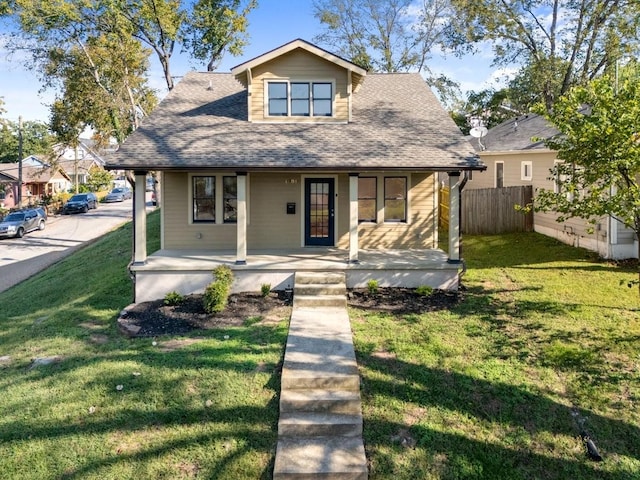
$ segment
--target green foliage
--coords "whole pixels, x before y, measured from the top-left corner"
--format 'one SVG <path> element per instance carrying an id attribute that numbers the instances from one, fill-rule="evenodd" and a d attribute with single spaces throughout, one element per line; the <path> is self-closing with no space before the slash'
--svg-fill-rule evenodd
<path id="1" fill-rule="evenodd" d="M 261 294 L 263 297 L 267 297 L 269 294 L 271 290 L 271 285 L 266 283 L 261 285 Z"/>
<path id="2" fill-rule="evenodd" d="M 215 280 L 206 287 L 203 298 L 203 305 L 206 312 L 211 313 L 220 312 L 225 309 L 228 299 L 233 281 L 233 273 L 229 267 L 225 265 L 221 265 L 215 269 L 213 273 Z"/>
<path id="3" fill-rule="evenodd" d="M 432 295 L 433 291 L 433 288 L 427 285 L 420 285 L 420 286 L 416 288 L 416 293 L 417 293 L 422 296 L 428 296 Z"/>
<path id="4" fill-rule="evenodd" d="M 367 289 L 370 294 L 377 294 L 379 289 L 379 283 L 376 279 L 372 279 L 367 282 Z"/>
<path id="5" fill-rule="evenodd" d="M 178 305 L 184 302 L 184 296 L 179 293 L 175 291 L 171 291 L 166 294 L 164 298 L 163 303 L 166 305 L 173 306 Z"/>
<path id="6" fill-rule="evenodd" d="M 88 178 L 87 183 L 91 190 L 95 192 L 109 189 L 113 181 L 113 177 L 112 173 L 106 170 L 94 166 L 91 170 Z"/>
<path id="7" fill-rule="evenodd" d="M 486 42 L 493 44 L 494 56 L 494 65 L 505 66 L 519 64 L 523 67 L 513 87 L 512 101 L 517 104 L 529 104 L 534 97 L 549 110 L 559 95 L 565 94 L 571 86 L 584 84 L 607 70 L 612 70 L 617 60 L 636 53 L 640 40 L 636 32 L 640 24 L 640 2 L 632 1 L 611 2 L 607 0 L 592 0 L 586 8 L 584 2 L 550 2 L 546 0 L 450 0 L 454 11 L 448 34 L 451 43 L 459 53 L 473 51 L 476 45 Z"/>
<path id="8" fill-rule="evenodd" d="M 632 63 L 621 71 L 618 79 L 608 76 L 597 79 L 586 86 L 574 88 L 557 102 L 553 111 L 546 116 L 563 133 L 545 142 L 548 147 L 556 151 L 561 163 L 557 163 L 552 172 L 557 184 L 556 190 L 539 190 L 534 200 L 534 208 L 538 211 L 554 211 L 558 213 L 558 222 L 573 217 L 578 217 L 594 222 L 603 216 L 610 215 L 619 220 L 638 235 L 640 231 L 640 137 L 638 130 L 638 119 L 640 115 L 640 65 Z"/>
<path id="9" fill-rule="evenodd" d="M 45 161 L 51 153 L 51 148 L 55 141 L 55 137 L 49 129 L 47 125 L 41 122 L 33 121 L 25 121 L 22 126 L 23 152 L 23 157 L 30 155 L 35 155 Z M 19 161 L 19 125 L 17 121 L 13 121 L 0 119 L 0 163 Z"/>

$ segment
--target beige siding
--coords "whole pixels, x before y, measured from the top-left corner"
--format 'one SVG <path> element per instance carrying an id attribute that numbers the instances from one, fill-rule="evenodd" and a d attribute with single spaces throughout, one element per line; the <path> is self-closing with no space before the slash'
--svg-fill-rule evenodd
<path id="1" fill-rule="evenodd" d="M 248 249 L 284 249 L 301 247 L 301 224 L 304 214 L 304 207 L 301 203 L 301 194 L 304 184 L 299 174 L 257 174 L 249 175 L 249 196 L 248 203 L 249 219 L 248 232 Z M 286 204 L 293 201 L 296 205 L 296 213 L 292 215 L 286 213 L 286 205 Z"/>
<path id="2" fill-rule="evenodd" d="M 387 174 L 369 175 L 378 177 L 378 223 L 360 223 L 359 228 L 359 246 L 363 249 L 381 249 L 434 248 L 436 241 L 437 212 L 434 206 L 436 201 L 435 196 L 436 195 L 434 174 L 424 173 L 413 173 L 410 177 L 408 197 L 408 223 L 387 223 L 383 222 L 384 214 L 384 176 L 402 176 L 402 174 L 388 172 Z M 341 208 L 346 218 L 347 227 L 343 229 L 341 221 L 339 247 L 348 248 L 348 202 L 346 207 Z M 344 179 L 345 191 L 341 191 L 339 196 L 348 200 L 348 178 Z"/>
<path id="3" fill-rule="evenodd" d="M 296 249 L 303 246 L 304 209 L 304 175 L 288 173 L 251 173 L 248 177 L 248 216 L 247 237 L 249 250 L 275 249 L 279 250 Z M 379 196 L 378 201 L 380 221 L 374 224 L 361 224 L 359 228 L 360 248 L 369 249 L 400 248 L 434 248 L 436 238 L 435 185 L 433 174 L 413 173 L 410 177 L 408 197 L 408 213 L 410 221 L 406 223 L 387 223 L 383 222 L 383 183 L 385 174 L 381 172 L 378 176 Z M 192 223 L 190 183 L 191 176 L 187 173 L 164 173 L 163 186 L 164 249 L 235 250 L 237 226 L 233 224 Z M 349 242 L 349 178 L 347 174 L 319 174 L 308 176 L 334 178 L 336 187 L 336 247 L 347 249 Z M 287 203 L 296 203 L 296 213 L 292 215 L 285 212 Z M 390 172 L 386 176 L 399 174 Z M 216 177 L 223 175 L 216 173 Z"/>
<path id="4" fill-rule="evenodd" d="M 236 234 L 237 228 L 235 224 L 192 223 L 192 217 L 189 181 L 191 177 L 188 173 L 178 173 L 166 172 L 163 176 L 163 197 L 162 202 L 165 228 L 164 243 L 164 249 L 227 249 L 236 250 Z M 199 173 L 206 175 L 213 175 L 210 173 Z"/>
<path id="5" fill-rule="evenodd" d="M 301 50 L 295 50 L 255 68 L 252 73 L 250 104 L 251 120 L 256 121 L 283 122 L 290 122 L 294 119 L 298 122 L 329 122 L 333 121 L 344 122 L 348 121 L 349 115 L 348 98 L 347 71 L 339 66 Z M 306 81 L 334 81 L 334 114 L 333 118 L 325 117 L 265 117 L 265 93 L 264 82 L 268 79 L 280 79 Z"/>

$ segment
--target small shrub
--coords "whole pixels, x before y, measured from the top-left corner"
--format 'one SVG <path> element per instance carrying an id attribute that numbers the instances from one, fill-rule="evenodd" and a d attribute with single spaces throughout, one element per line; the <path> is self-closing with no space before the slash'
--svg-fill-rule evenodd
<path id="1" fill-rule="evenodd" d="M 215 268 L 213 272 L 216 281 L 220 281 L 229 285 L 230 286 L 233 281 L 233 273 L 229 266 L 222 265 Z"/>
<path id="2" fill-rule="evenodd" d="M 425 285 L 421 285 L 416 288 L 416 293 L 420 295 L 425 297 L 430 296 L 433 292 L 433 288 L 429 286 Z"/>
<path id="3" fill-rule="evenodd" d="M 228 285 L 219 281 L 214 281 L 206 287 L 203 298 L 203 305 L 206 312 L 209 313 L 221 312 L 225 309 L 228 299 L 230 289 Z"/>
<path id="4" fill-rule="evenodd" d="M 370 294 L 374 294 L 378 293 L 379 287 L 379 282 L 376 280 L 372 279 L 367 282 L 367 287 L 368 291 Z"/>
<path id="5" fill-rule="evenodd" d="M 225 309 L 231 289 L 231 286 L 233 282 L 233 273 L 229 267 L 224 265 L 216 268 L 213 272 L 215 280 L 206 287 L 203 298 L 203 305 L 206 312 L 209 313 L 221 312 Z"/>
<path id="6" fill-rule="evenodd" d="M 164 298 L 164 304 L 166 305 L 173 306 L 178 305 L 184 302 L 184 296 L 175 291 L 174 291 L 167 293 Z"/>
<path id="7" fill-rule="evenodd" d="M 271 285 L 266 283 L 261 285 L 261 294 L 263 297 L 267 297 L 269 294 L 271 290 Z"/>

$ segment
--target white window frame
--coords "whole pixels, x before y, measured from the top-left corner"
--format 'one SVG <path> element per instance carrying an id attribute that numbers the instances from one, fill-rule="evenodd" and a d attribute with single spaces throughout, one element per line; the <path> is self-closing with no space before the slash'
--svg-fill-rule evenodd
<path id="1" fill-rule="evenodd" d="M 263 80 L 264 102 L 264 118 L 273 119 L 314 119 L 319 120 L 331 118 L 335 118 L 336 106 L 336 83 L 335 79 L 317 78 L 310 79 L 304 78 L 269 78 Z M 269 83 L 287 83 L 287 115 L 269 115 Z M 305 83 L 309 84 L 309 115 L 292 115 L 291 110 L 291 83 L 292 84 Z M 331 84 L 331 115 L 314 115 L 313 108 L 313 84 Z"/>
<path id="2" fill-rule="evenodd" d="M 532 161 L 522 161 L 521 164 L 521 180 L 526 181 L 532 181 L 533 175 L 533 168 Z"/>

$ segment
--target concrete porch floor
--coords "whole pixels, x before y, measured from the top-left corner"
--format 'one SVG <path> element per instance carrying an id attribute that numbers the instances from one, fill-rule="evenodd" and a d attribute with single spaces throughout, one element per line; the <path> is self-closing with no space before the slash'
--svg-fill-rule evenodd
<path id="1" fill-rule="evenodd" d="M 245 265 L 236 264 L 236 251 L 160 250 L 148 256 L 144 264 L 133 264 L 130 269 L 136 275 L 136 303 L 164 297 L 168 292 L 175 291 L 184 295 L 201 291 L 213 280 L 212 272 L 218 265 L 227 265 L 233 270 L 235 280 L 232 291 L 259 291 L 262 284 L 270 284 L 273 290 L 293 289 L 293 276 L 296 271 L 344 271 L 348 288 L 366 287 L 368 280 L 376 280 L 380 286 L 403 287 L 414 288 L 421 285 L 428 285 L 434 288 L 451 290 L 458 288 L 458 274 L 463 265 L 459 263 L 449 263 L 447 254 L 441 250 L 359 250 L 358 263 L 348 263 L 348 250 L 332 248 L 305 248 L 305 249 L 281 251 L 276 250 L 248 251 Z"/>

